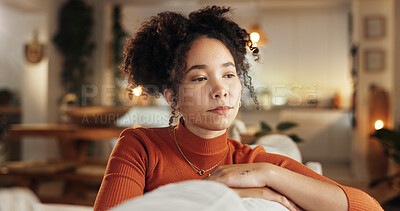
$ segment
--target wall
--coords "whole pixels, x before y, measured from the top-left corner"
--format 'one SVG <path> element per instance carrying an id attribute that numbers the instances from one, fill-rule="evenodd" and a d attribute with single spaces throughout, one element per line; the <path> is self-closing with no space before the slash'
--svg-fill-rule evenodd
<path id="1" fill-rule="evenodd" d="M 368 123 L 369 115 L 368 99 L 369 95 L 368 91 L 371 84 L 375 84 L 384 88 L 389 92 L 390 98 L 392 101 L 394 94 L 394 63 L 394 27 L 394 0 L 383 0 L 379 1 L 371 0 L 354 0 L 352 6 L 354 34 L 353 35 L 353 42 L 359 45 L 359 52 L 360 58 L 358 62 L 359 69 L 358 74 L 357 99 L 356 98 L 357 110 L 356 118 L 357 120 L 356 136 L 353 145 L 353 151 L 352 156 L 353 172 L 357 179 L 368 179 L 367 166 L 366 162 L 368 137 L 370 132 Z M 363 28 L 364 18 L 369 15 L 377 15 L 375 14 L 384 16 L 386 20 L 386 34 L 384 38 L 372 41 L 364 39 Z M 377 73 L 367 73 L 365 70 L 363 53 L 367 47 L 376 47 L 383 48 L 386 54 L 385 67 L 384 71 Z M 393 125 L 392 120 L 386 124 L 390 127 Z"/>
<path id="2" fill-rule="evenodd" d="M 267 32 L 270 44 L 261 50 L 261 63 L 255 67 L 254 75 L 254 79 L 256 86 L 269 88 L 273 93 L 278 92 L 277 89 L 286 89 L 288 101 L 292 101 L 292 105 L 303 105 L 306 95 L 311 91 L 315 91 L 316 96 L 321 106 L 326 107 L 330 105 L 330 101 L 336 92 L 339 93 L 342 99 L 341 106 L 347 109 L 350 105 L 351 81 L 348 65 L 348 15 L 349 9 L 348 5 L 339 5 L 332 7 L 313 9 L 304 8 L 300 9 L 273 10 L 269 9 L 264 10 L 260 18 L 261 27 Z M 279 97 L 283 94 L 276 93 Z M 248 20 L 250 18 L 239 18 Z M 301 98 L 301 101 L 295 98 Z"/>
<path id="3" fill-rule="evenodd" d="M 21 96 L 21 89 L 23 84 L 22 77 L 27 68 L 36 73 L 37 77 L 42 77 L 43 73 L 42 70 L 47 61 L 42 61 L 42 63 L 35 65 L 31 65 L 25 60 L 24 51 L 24 45 L 33 38 L 34 29 L 39 31 L 39 38 L 42 42 L 45 38 L 46 34 L 44 21 L 44 17 L 40 14 L 34 13 L 23 13 L 25 12 L 0 3 L 0 44 L 1 48 L 0 55 L 0 88 L 8 88 L 16 92 Z"/>
<path id="4" fill-rule="evenodd" d="M 400 79 L 400 25 L 400 0 L 396 0 L 395 3 L 394 9 L 395 19 L 395 27 L 394 25 L 395 31 L 395 46 L 394 44 L 395 53 L 394 51 L 395 59 L 394 57 L 395 62 L 394 77 L 393 76 L 394 90 L 393 101 L 392 105 L 394 118 L 395 127 L 400 128 L 400 83 L 396 82 Z"/>

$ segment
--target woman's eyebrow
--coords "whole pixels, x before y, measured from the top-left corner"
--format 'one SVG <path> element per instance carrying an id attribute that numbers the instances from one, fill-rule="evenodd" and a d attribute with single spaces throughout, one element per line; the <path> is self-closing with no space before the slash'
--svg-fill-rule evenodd
<path id="1" fill-rule="evenodd" d="M 224 67 L 228 67 L 231 66 L 235 67 L 235 65 L 231 62 L 227 62 L 221 65 Z"/>
<path id="2" fill-rule="evenodd" d="M 187 72 L 189 72 L 194 69 L 204 69 L 208 66 L 206 65 L 194 65 L 188 69 Z"/>
<path id="3" fill-rule="evenodd" d="M 201 65 L 194 65 L 190 67 L 187 71 L 188 72 L 189 72 L 194 69 L 206 69 L 207 67 L 207 65 L 203 65 L 205 64 Z M 235 67 L 235 65 L 231 62 L 227 62 L 225 63 L 224 63 L 220 66 L 224 67 L 228 67 L 231 66 Z"/>

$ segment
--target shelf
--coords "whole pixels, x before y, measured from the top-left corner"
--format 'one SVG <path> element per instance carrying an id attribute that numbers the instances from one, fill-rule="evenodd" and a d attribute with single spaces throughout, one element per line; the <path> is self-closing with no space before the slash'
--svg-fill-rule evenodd
<path id="1" fill-rule="evenodd" d="M 17 106 L 0 106 L 0 114 L 11 115 L 20 115 L 21 113 L 21 108 Z"/>
<path id="2" fill-rule="evenodd" d="M 8 185 L 30 188 L 39 198 L 42 203 L 57 203 L 81 205 L 93 206 L 94 202 L 102 180 L 106 166 L 105 162 L 101 161 L 91 161 L 84 164 L 77 164 L 73 169 L 69 169 L 65 171 L 52 173 L 48 170 L 40 171 L 41 167 L 35 171 L 12 171 L 6 167 L 0 168 L 0 181 L 10 181 Z M 43 195 L 40 193 L 45 193 L 51 191 L 59 193 L 54 196 L 49 194 Z M 61 184 L 61 186 L 49 186 L 48 184 Z M 53 171 L 56 168 L 49 168 Z"/>
<path id="3" fill-rule="evenodd" d="M 42 180 L 49 179 L 60 179 L 80 181 L 101 181 L 105 171 L 106 167 L 106 160 L 102 159 L 89 159 L 86 161 L 80 162 L 65 160 L 39 161 L 21 161 L 9 162 L 4 165 L 5 166 L 0 168 L 0 175 L 5 175 L 23 177 L 30 179 Z"/>

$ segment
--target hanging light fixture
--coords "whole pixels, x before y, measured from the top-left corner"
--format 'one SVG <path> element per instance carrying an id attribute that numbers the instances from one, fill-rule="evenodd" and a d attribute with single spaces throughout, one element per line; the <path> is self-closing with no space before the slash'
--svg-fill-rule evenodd
<path id="1" fill-rule="evenodd" d="M 258 24 L 254 25 L 249 29 L 250 36 L 250 40 L 257 45 L 254 47 L 260 47 L 265 46 L 268 44 L 268 40 L 267 36 Z"/>

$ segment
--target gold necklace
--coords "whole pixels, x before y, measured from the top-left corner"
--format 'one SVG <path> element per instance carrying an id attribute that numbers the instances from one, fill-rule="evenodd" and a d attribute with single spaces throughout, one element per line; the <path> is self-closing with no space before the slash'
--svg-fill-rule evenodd
<path id="1" fill-rule="evenodd" d="M 194 168 L 200 176 L 204 175 L 207 172 L 214 169 L 215 168 L 225 159 L 229 151 L 229 141 L 228 144 L 227 149 L 225 154 L 223 158 L 216 164 L 212 167 L 206 170 L 201 169 L 196 166 L 192 163 L 190 162 L 181 149 L 178 143 L 175 132 L 175 127 L 173 130 L 174 139 L 178 149 L 184 158 L 192 168 Z"/>

